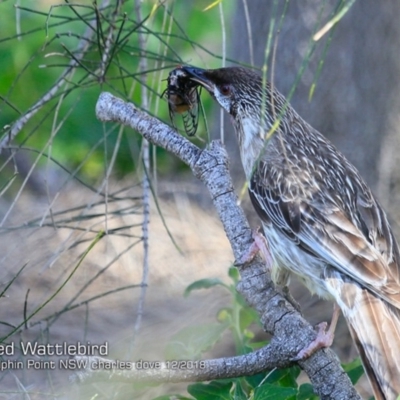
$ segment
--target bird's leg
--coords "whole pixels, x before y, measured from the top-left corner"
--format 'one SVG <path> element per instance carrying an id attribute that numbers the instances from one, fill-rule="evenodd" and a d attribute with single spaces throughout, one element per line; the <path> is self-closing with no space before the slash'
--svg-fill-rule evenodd
<path id="1" fill-rule="evenodd" d="M 247 250 L 241 257 L 238 261 L 235 261 L 235 265 L 243 265 L 248 263 L 253 260 L 257 253 L 261 253 L 266 262 L 267 270 L 271 270 L 273 262 L 269 249 L 268 243 L 266 239 L 262 233 L 260 233 L 259 228 L 252 231 L 252 237 L 254 241 Z"/>
<path id="2" fill-rule="evenodd" d="M 286 285 L 282 287 L 282 292 L 285 298 L 294 308 L 297 311 L 301 314 L 302 314 L 300 305 L 299 304 L 293 297 L 290 292 L 288 286 L 287 287 Z"/>
<path id="3" fill-rule="evenodd" d="M 338 320 L 340 312 L 339 306 L 335 302 L 331 323 L 328 330 L 326 330 L 327 324 L 326 322 L 322 322 L 317 325 L 318 331 L 316 339 L 312 341 L 309 345 L 300 351 L 294 360 L 298 361 L 310 357 L 313 353 L 322 348 L 329 347 L 331 346 L 334 338 L 334 333 Z"/>

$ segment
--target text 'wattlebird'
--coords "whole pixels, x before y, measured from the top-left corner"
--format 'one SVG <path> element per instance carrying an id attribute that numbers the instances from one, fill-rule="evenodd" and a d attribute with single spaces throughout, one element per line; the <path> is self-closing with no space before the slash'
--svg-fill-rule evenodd
<path id="1" fill-rule="evenodd" d="M 395 400 L 400 392 L 400 263 L 399 249 L 386 215 L 357 171 L 333 145 L 301 118 L 280 93 L 268 83 L 264 85 L 261 76 L 249 69 L 234 67 L 209 70 L 185 66 L 182 69 L 192 81 L 204 87 L 231 116 L 238 140 L 242 162 L 249 185 L 249 193 L 254 207 L 261 219 L 273 260 L 272 275 L 274 280 L 284 285 L 289 272 L 296 274 L 312 293 L 335 302 L 343 312 L 377 399 Z M 338 319 L 336 311 L 333 323 Z M 302 355 L 307 355 L 309 348 Z"/>

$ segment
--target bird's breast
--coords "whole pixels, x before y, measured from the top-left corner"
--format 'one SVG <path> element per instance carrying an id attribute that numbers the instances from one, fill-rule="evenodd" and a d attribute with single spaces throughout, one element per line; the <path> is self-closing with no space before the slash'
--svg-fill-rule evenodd
<path id="1" fill-rule="evenodd" d="M 272 279 L 278 284 L 287 284 L 287 282 L 281 282 L 281 277 L 288 272 L 297 276 L 309 290 L 313 294 L 315 294 L 322 298 L 333 301 L 333 297 L 326 286 L 325 277 L 325 272 L 327 265 L 322 260 L 311 255 L 301 250 L 293 241 L 289 239 L 271 224 L 263 224 L 264 233 L 267 238 L 271 253 L 274 263 L 272 271 Z"/>
<path id="2" fill-rule="evenodd" d="M 247 180 L 250 180 L 251 177 L 262 152 L 265 146 L 264 131 L 260 126 L 258 122 L 251 118 L 244 118 L 240 120 L 234 120 L 234 124 L 239 146 L 242 163 Z"/>

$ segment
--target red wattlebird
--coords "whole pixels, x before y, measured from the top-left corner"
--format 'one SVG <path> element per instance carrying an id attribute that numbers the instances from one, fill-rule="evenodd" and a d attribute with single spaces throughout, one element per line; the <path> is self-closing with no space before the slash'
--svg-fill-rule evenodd
<path id="1" fill-rule="evenodd" d="M 311 292 L 335 302 L 343 312 L 377 399 L 396 399 L 400 392 L 400 256 L 398 247 L 385 213 L 353 165 L 325 138 L 301 118 L 281 94 L 268 83 L 263 85 L 261 76 L 248 69 L 236 67 L 207 70 L 191 67 L 181 67 L 188 77 L 205 88 L 230 115 L 236 132 L 243 166 L 249 185 L 249 193 L 254 207 L 261 219 L 273 259 L 272 276 L 277 281 L 291 273 L 296 274 Z M 337 311 L 331 329 L 321 336 L 329 344 L 337 317 Z M 307 355 L 311 348 L 302 352 L 301 356 Z"/>

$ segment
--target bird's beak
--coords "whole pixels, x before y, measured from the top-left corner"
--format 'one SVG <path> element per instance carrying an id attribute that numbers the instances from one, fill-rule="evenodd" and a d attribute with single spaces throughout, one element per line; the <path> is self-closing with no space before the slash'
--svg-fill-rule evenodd
<path id="1" fill-rule="evenodd" d="M 185 73 L 186 72 L 191 80 L 196 82 L 202 86 L 208 91 L 212 94 L 213 94 L 215 85 L 212 81 L 207 75 L 208 75 L 208 70 L 203 69 L 194 67 L 187 66 L 183 66 L 182 69 Z"/>

